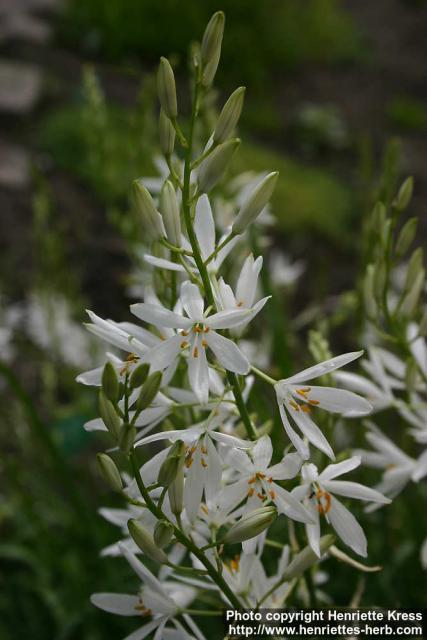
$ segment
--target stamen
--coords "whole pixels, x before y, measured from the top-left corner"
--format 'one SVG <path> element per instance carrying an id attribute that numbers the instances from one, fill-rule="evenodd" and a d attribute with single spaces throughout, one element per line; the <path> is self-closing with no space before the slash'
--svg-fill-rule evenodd
<path id="1" fill-rule="evenodd" d="M 198 346 L 194 347 L 193 353 L 193 357 L 196 358 L 197 358 L 199 354 L 198 347 L 196 347 Z"/>
<path id="2" fill-rule="evenodd" d="M 248 484 L 252 484 L 256 482 L 257 478 L 255 474 L 253 477 L 248 480 Z"/>
<path id="3" fill-rule="evenodd" d="M 265 478 L 265 474 L 261 472 L 257 472 L 256 476 L 260 479 L 264 479 Z"/>
<path id="4" fill-rule="evenodd" d="M 208 345 L 207 341 L 204 338 L 201 343 L 202 345 L 202 347 L 206 348 Z"/>
<path id="5" fill-rule="evenodd" d="M 273 481 L 273 478 L 271 477 L 270 476 L 267 480 L 269 484 L 270 482 L 270 485 Z"/>
<path id="6" fill-rule="evenodd" d="M 208 333 L 210 331 L 210 327 L 206 326 L 204 328 L 204 333 Z"/>
<path id="7" fill-rule="evenodd" d="M 316 400 L 308 400 L 309 404 L 315 406 L 319 405 L 320 403 L 320 401 Z"/>
<path id="8" fill-rule="evenodd" d="M 204 468 L 208 468 L 206 467 L 208 466 L 204 458 L 202 456 L 201 460 L 201 464 Z"/>
<path id="9" fill-rule="evenodd" d="M 201 446 L 201 452 L 206 455 L 207 453 L 207 448 L 205 446 Z"/>
<path id="10" fill-rule="evenodd" d="M 248 497 L 252 497 L 254 495 L 255 491 L 255 490 L 252 486 L 248 491 L 247 493 Z"/>
<path id="11" fill-rule="evenodd" d="M 242 307 L 244 303 L 242 302 L 244 301 L 240 301 L 237 303 L 237 307 Z"/>
<path id="12" fill-rule="evenodd" d="M 257 492 L 256 496 L 257 494 L 257 496 L 260 500 L 264 500 L 265 498 L 263 493 L 261 492 Z"/>
<path id="13" fill-rule="evenodd" d="M 189 334 L 189 332 L 185 330 L 183 330 L 180 332 L 182 336 L 188 336 Z"/>
<path id="14" fill-rule="evenodd" d="M 305 398 L 308 393 L 310 392 L 311 388 L 309 387 L 305 388 L 302 388 L 296 389 L 296 393 L 297 393 L 303 397 Z"/>
<path id="15" fill-rule="evenodd" d="M 207 516 L 208 514 L 208 509 L 206 505 L 205 504 L 201 504 L 201 509 Z"/>
<path id="16" fill-rule="evenodd" d="M 302 405 L 300 406 L 302 407 L 300 407 L 303 412 L 307 413 L 311 413 L 311 408 L 306 404 Z"/>
<path id="17" fill-rule="evenodd" d="M 180 345 L 180 346 L 183 350 L 185 348 L 190 344 L 187 341 L 182 341 Z"/>
<path id="18" fill-rule="evenodd" d="M 318 512 L 322 515 L 326 514 L 330 511 L 331 505 L 331 495 L 327 492 L 323 490 L 319 489 L 316 493 L 316 498 L 318 502 L 317 508 Z M 326 504 L 321 503 L 322 498 L 324 499 Z"/>
<path id="19" fill-rule="evenodd" d="M 193 327 L 193 331 L 196 333 L 201 333 L 202 331 L 202 329 L 198 324 Z"/>
<path id="20" fill-rule="evenodd" d="M 270 497 L 274 500 L 276 496 L 276 492 L 274 490 L 270 490 L 269 493 Z"/>
<path id="21" fill-rule="evenodd" d="M 289 403 L 291 406 L 295 411 L 299 411 L 300 407 L 295 401 L 291 400 L 290 399 Z"/>
<path id="22" fill-rule="evenodd" d="M 230 561 L 230 567 L 233 572 L 237 572 L 239 570 L 240 560 L 240 556 L 236 554 L 235 558 Z"/>

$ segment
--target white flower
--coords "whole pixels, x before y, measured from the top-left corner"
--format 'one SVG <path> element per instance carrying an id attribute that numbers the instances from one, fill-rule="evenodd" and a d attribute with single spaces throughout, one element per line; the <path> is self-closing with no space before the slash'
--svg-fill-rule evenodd
<path id="1" fill-rule="evenodd" d="M 377 491 L 355 482 L 335 480 L 336 477 L 348 472 L 359 466 L 361 462 L 360 457 L 355 456 L 340 463 L 328 465 L 319 475 L 316 465 L 309 463 L 304 464 L 302 468 L 303 484 L 291 492 L 299 499 L 304 498 L 304 502 L 315 520 L 315 524 L 305 524 L 309 543 L 316 555 L 321 556 L 319 544 L 320 538 L 320 516 L 324 515 L 327 521 L 335 530 L 338 536 L 354 551 L 365 558 L 367 554 L 367 542 L 364 532 L 355 518 L 350 512 L 335 496 L 336 495 L 385 504 L 390 503 L 390 500 Z"/>
<path id="2" fill-rule="evenodd" d="M 188 369 L 190 385 L 201 403 L 207 403 L 209 391 L 209 377 L 206 351 L 208 347 L 212 350 L 219 364 L 227 370 L 241 374 L 247 374 L 250 366 L 248 361 L 233 341 L 219 334 L 216 330 L 229 329 L 253 318 L 263 307 L 268 298 L 260 300 L 251 310 L 242 309 L 225 310 L 206 316 L 204 308 L 204 302 L 197 286 L 187 281 L 181 286 L 181 302 L 187 316 L 171 311 L 160 305 L 142 303 L 131 305 L 131 311 L 139 318 L 158 327 L 174 328 L 181 330 L 144 354 L 140 361 L 150 363 L 153 370 L 163 370 L 173 362 L 180 353 L 188 352 Z"/>
<path id="3" fill-rule="evenodd" d="M 317 364 L 295 375 L 276 383 L 275 387 L 280 413 L 285 430 L 287 434 L 301 456 L 305 459 L 309 459 L 309 449 L 307 445 L 290 424 L 289 415 L 305 437 L 315 446 L 332 459 L 335 457 L 331 447 L 323 434 L 311 418 L 310 414 L 313 407 L 317 407 L 333 413 L 339 413 L 346 417 L 352 417 L 366 415 L 371 411 L 372 407 L 365 399 L 352 392 L 332 387 L 314 386 L 305 386 L 304 382 L 332 372 L 361 356 L 363 351 L 347 353 Z"/>
<path id="4" fill-rule="evenodd" d="M 274 251 L 271 256 L 270 261 L 270 268 L 271 278 L 274 284 L 278 287 L 288 287 L 295 284 L 305 270 L 305 263 L 301 260 L 293 261 L 292 263 L 288 255 L 282 252 Z"/>
<path id="5" fill-rule="evenodd" d="M 232 487 L 235 495 L 240 501 L 247 499 L 245 513 L 249 513 L 263 505 L 266 501 L 274 503 L 279 511 L 301 522 L 311 522 L 312 518 L 305 508 L 287 491 L 275 481 L 287 480 L 295 477 L 299 471 L 302 463 L 300 456 L 295 453 L 288 454 L 277 464 L 270 466 L 273 450 L 271 441 L 268 436 L 263 436 L 258 440 L 250 451 L 231 450 L 226 457 L 227 464 L 238 473 L 239 479 Z M 245 552 L 253 551 L 253 542 L 245 544 Z"/>
<path id="6" fill-rule="evenodd" d="M 176 618 L 192 601 L 196 595 L 196 591 L 193 587 L 170 581 L 159 581 L 126 547 L 121 546 L 122 553 L 143 584 L 139 596 L 116 593 L 96 593 L 91 596 L 91 602 L 100 609 L 121 616 L 152 616 L 152 620 L 131 634 L 127 636 L 125 640 L 142 640 L 155 630 L 153 640 L 162 640 L 168 638 L 179 640 L 191 640 L 195 637 L 199 640 L 203 640 L 203 635 L 190 617 L 186 613 L 182 614 L 184 619 L 191 628 L 195 636 L 189 635 L 181 624 Z M 174 629 L 165 629 L 168 622 L 173 624 Z"/>
<path id="7" fill-rule="evenodd" d="M 187 446 L 187 452 L 185 464 L 188 470 L 185 483 L 184 494 L 186 513 L 189 520 L 193 522 L 197 516 L 203 495 L 208 503 L 213 501 L 220 489 L 222 474 L 222 462 L 214 444 L 214 440 L 227 448 L 250 448 L 251 443 L 240 439 L 234 436 L 216 431 L 222 422 L 222 416 L 215 409 L 205 421 L 182 430 L 177 430 L 158 433 L 139 440 L 135 446 L 141 446 L 155 441 L 168 440 L 172 441 L 183 440 Z"/>

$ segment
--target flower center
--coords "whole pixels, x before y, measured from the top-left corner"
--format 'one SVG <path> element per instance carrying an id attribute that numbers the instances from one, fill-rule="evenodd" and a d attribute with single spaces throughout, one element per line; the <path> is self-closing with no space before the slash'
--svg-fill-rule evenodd
<path id="1" fill-rule="evenodd" d="M 330 511 L 331 505 L 331 495 L 327 492 L 321 489 L 316 491 L 317 508 L 318 512 L 322 515 L 326 514 Z"/>

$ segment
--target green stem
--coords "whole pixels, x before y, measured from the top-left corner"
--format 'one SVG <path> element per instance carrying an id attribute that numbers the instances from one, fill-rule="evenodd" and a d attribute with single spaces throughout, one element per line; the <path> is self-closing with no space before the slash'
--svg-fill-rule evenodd
<path id="1" fill-rule="evenodd" d="M 273 385 L 277 384 L 278 381 L 273 378 L 269 376 L 264 372 L 256 367 L 252 365 L 251 370 L 258 376 L 270 384 Z"/>
<path id="2" fill-rule="evenodd" d="M 218 254 L 228 243 L 236 237 L 236 235 L 232 233 L 230 233 L 218 246 L 208 257 L 205 261 L 205 266 L 207 266 Z"/>
<path id="3" fill-rule="evenodd" d="M 201 277 L 205 294 L 209 305 L 216 309 L 215 301 L 208 272 L 202 258 L 199 245 L 192 222 L 190 201 L 191 201 L 190 187 L 191 167 L 191 162 L 193 143 L 194 130 L 198 108 L 199 93 L 200 85 L 196 79 L 193 99 L 193 103 L 189 134 L 185 157 L 182 204 L 184 219 L 188 236 L 192 249 L 197 268 Z M 257 436 L 255 429 L 251 421 L 247 408 L 243 399 L 237 374 L 227 371 L 227 379 L 232 387 L 236 402 L 240 415 L 248 436 L 251 440 L 255 440 Z"/>

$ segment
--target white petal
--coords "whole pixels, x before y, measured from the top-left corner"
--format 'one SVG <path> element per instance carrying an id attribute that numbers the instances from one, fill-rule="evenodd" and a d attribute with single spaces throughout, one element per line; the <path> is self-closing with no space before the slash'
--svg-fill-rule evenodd
<path id="1" fill-rule="evenodd" d="M 319 407 L 327 411 L 355 416 L 366 415 L 372 411 L 372 406 L 366 399 L 350 391 L 340 389 L 332 387 L 316 386 L 307 387 L 311 390 L 303 396 L 299 395 L 293 384 L 291 387 L 294 392 L 295 397 L 304 401 L 306 397 L 308 402 L 312 401 L 317 402 Z"/>
<path id="2" fill-rule="evenodd" d="M 320 544 L 320 520 L 319 513 L 316 507 L 313 503 L 313 501 L 310 501 L 309 511 L 313 518 L 314 522 L 313 524 L 306 524 L 306 530 L 308 541 L 311 547 L 315 553 L 319 558 L 321 557 Z"/>
<path id="3" fill-rule="evenodd" d="M 186 280 L 181 287 L 181 302 L 188 316 L 194 321 L 201 321 L 203 317 L 204 306 L 204 302 L 198 287 L 194 284 Z"/>
<path id="4" fill-rule="evenodd" d="M 333 496 L 331 496 L 331 506 L 328 515 L 331 524 L 340 538 L 354 551 L 363 557 L 367 557 L 367 541 L 363 530 L 355 518 L 347 508 Z"/>
<path id="5" fill-rule="evenodd" d="M 133 336 L 122 330 L 114 323 L 110 321 L 106 321 L 100 318 L 90 311 L 86 311 L 93 323 L 85 325 L 89 331 L 111 344 L 128 352 L 132 351 L 139 355 L 146 353 L 146 347 Z"/>
<path id="6" fill-rule="evenodd" d="M 190 385 L 193 391 L 200 403 L 205 405 L 208 401 L 209 393 L 209 378 L 208 367 L 205 348 L 201 344 L 198 333 L 191 344 L 188 360 L 188 372 Z"/>
<path id="7" fill-rule="evenodd" d="M 219 301 L 220 310 L 231 309 L 236 309 L 237 305 L 235 297 L 230 285 L 225 283 L 222 277 L 218 282 L 218 293 L 217 297 Z"/>
<path id="8" fill-rule="evenodd" d="M 255 296 L 258 277 L 261 269 L 263 260 L 260 255 L 255 261 L 252 254 L 246 258 L 239 276 L 236 289 L 236 296 L 238 303 L 242 303 L 244 307 L 248 308 L 252 306 Z"/>
<path id="9" fill-rule="evenodd" d="M 201 432 L 199 428 L 188 428 L 186 429 L 169 431 L 159 432 L 138 441 L 138 447 L 152 442 L 164 440 L 169 440 L 173 442 L 180 439 L 187 443 L 192 442 L 198 437 L 199 437 Z"/>
<path id="10" fill-rule="evenodd" d="M 363 353 L 363 351 L 359 351 L 357 352 L 350 352 L 327 360 L 306 369 L 295 375 L 280 382 L 293 383 L 299 383 L 330 373 L 339 368 L 360 357 Z"/>
<path id="11" fill-rule="evenodd" d="M 203 194 L 199 199 L 196 206 L 196 212 L 194 225 L 195 231 L 199 245 L 203 260 L 205 260 L 212 254 L 215 249 L 215 225 L 209 200 L 207 195 Z"/>
<path id="12" fill-rule="evenodd" d="M 147 263 L 160 268 L 179 272 L 183 272 L 185 271 L 184 267 L 180 264 L 163 258 L 159 258 L 155 256 L 148 254 L 144 254 L 143 258 Z"/>
<path id="13" fill-rule="evenodd" d="M 302 463 L 302 459 L 298 453 L 291 453 L 286 455 L 285 455 L 281 462 L 274 465 L 268 469 L 268 473 L 272 478 L 278 480 L 285 480 L 294 478 L 297 475 L 301 468 Z"/>
<path id="14" fill-rule="evenodd" d="M 157 327 L 165 327 L 186 329 L 190 327 L 192 323 L 191 320 L 171 311 L 160 305 L 156 305 L 148 303 L 137 303 L 130 306 L 131 312 L 140 319 Z"/>
<path id="15" fill-rule="evenodd" d="M 224 329 L 236 327 L 250 318 L 251 311 L 247 309 L 227 309 L 218 312 L 208 317 L 206 324 L 213 329 Z"/>
<path id="16" fill-rule="evenodd" d="M 198 512 L 202 497 L 204 485 L 204 470 L 201 463 L 201 453 L 200 446 L 197 446 L 196 452 L 195 452 L 192 464 L 187 475 L 184 490 L 184 498 L 186 513 L 190 522 L 194 522 Z"/>
<path id="17" fill-rule="evenodd" d="M 279 511 L 300 522 L 307 523 L 312 523 L 314 519 L 304 505 L 299 502 L 295 495 L 287 491 L 275 483 L 266 483 L 266 487 L 272 487 L 276 493 L 274 501 Z"/>
<path id="18" fill-rule="evenodd" d="M 153 630 L 157 628 L 161 621 L 158 617 L 157 619 L 153 620 L 124 638 L 124 640 L 144 640 Z"/>
<path id="19" fill-rule="evenodd" d="M 112 593 L 94 593 L 90 599 L 92 604 L 101 609 L 107 612 L 122 616 L 139 616 L 140 612 L 135 608 L 140 601 L 137 596 L 124 594 Z"/>
<path id="20" fill-rule="evenodd" d="M 333 451 L 326 438 L 321 431 L 309 416 L 308 414 L 301 410 L 296 411 L 287 403 L 285 403 L 288 411 L 306 438 L 316 447 L 327 455 L 330 459 L 336 459 Z"/>
<path id="21" fill-rule="evenodd" d="M 183 339 L 181 335 L 174 335 L 148 351 L 141 360 L 144 362 L 148 362 L 151 366 L 152 371 L 162 371 L 172 364 L 181 351 L 181 346 Z"/>
<path id="22" fill-rule="evenodd" d="M 207 501 L 211 501 L 218 495 L 221 486 L 222 466 L 221 460 L 215 447 L 210 438 L 206 438 L 207 456 L 207 461 L 206 474 L 207 474 L 205 486 L 205 497 Z"/>
<path id="23" fill-rule="evenodd" d="M 253 442 L 243 440 L 232 435 L 216 431 L 210 431 L 210 436 L 218 442 L 228 447 L 237 447 L 243 449 L 248 449 L 252 447 Z"/>
<path id="24" fill-rule="evenodd" d="M 162 595 L 167 599 L 168 597 L 161 584 L 157 578 L 137 559 L 135 555 L 128 550 L 125 545 L 121 545 L 120 547 L 122 554 L 126 559 L 139 578 L 150 588 Z"/>
<path id="25" fill-rule="evenodd" d="M 361 460 L 360 456 L 354 456 L 336 464 L 330 464 L 323 470 L 319 476 L 319 478 L 322 482 L 327 480 L 331 480 L 336 477 L 346 473 L 356 468 L 361 465 Z"/>
<path id="26" fill-rule="evenodd" d="M 253 448 L 252 452 L 253 454 L 254 466 L 257 471 L 265 471 L 269 465 L 272 457 L 273 451 L 271 440 L 268 436 L 262 436 L 256 443 Z"/>
<path id="27" fill-rule="evenodd" d="M 230 371 L 240 374 L 246 374 L 249 372 L 250 366 L 248 361 L 235 343 L 231 340 L 220 335 L 214 331 L 210 331 L 204 335 L 209 346 L 215 354 L 216 358 L 221 366 Z"/>
<path id="28" fill-rule="evenodd" d="M 309 459 L 309 449 L 302 439 L 296 432 L 292 427 L 289 421 L 283 405 L 279 401 L 279 410 L 282 422 L 286 432 L 289 438 L 301 457 L 305 460 Z"/>
<path id="29" fill-rule="evenodd" d="M 341 481 L 322 481 L 322 487 L 327 490 L 327 491 L 341 496 L 353 498 L 366 501 L 378 502 L 379 503 L 386 504 L 391 502 L 390 500 L 377 491 L 355 482 L 347 481 Z"/>

